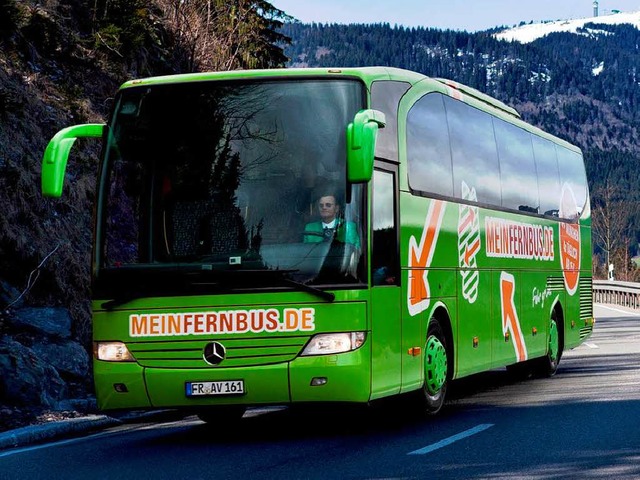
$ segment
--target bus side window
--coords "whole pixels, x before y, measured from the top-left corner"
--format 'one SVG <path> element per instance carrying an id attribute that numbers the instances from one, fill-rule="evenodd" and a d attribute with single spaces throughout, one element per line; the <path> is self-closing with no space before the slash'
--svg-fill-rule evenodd
<path id="1" fill-rule="evenodd" d="M 502 204 L 501 195 L 500 172 L 498 154 L 493 125 L 492 116 L 485 112 L 462 102 L 448 97 L 444 97 L 446 113 L 449 128 L 451 152 L 453 166 L 454 196 L 460 199 L 465 199 L 463 184 L 467 184 L 469 188 L 475 188 L 477 196 L 477 202 L 498 206 Z"/>
<path id="2" fill-rule="evenodd" d="M 498 118 L 493 118 L 494 128 L 498 149 L 502 197 L 502 207 L 514 210 L 532 213 L 539 213 L 540 209 L 539 193 L 536 168 L 531 134 L 523 129 Z"/>
<path id="3" fill-rule="evenodd" d="M 372 83 L 371 90 L 371 102 L 372 108 L 382 111 L 385 115 L 387 124 L 384 129 L 379 130 L 376 142 L 376 147 L 375 156 L 381 158 L 393 161 L 398 161 L 398 139 L 397 128 L 398 106 L 401 99 L 411 86 L 409 83 L 396 81 L 383 80 L 379 80 Z"/>
<path id="4" fill-rule="evenodd" d="M 398 242 L 395 202 L 395 179 L 393 173 L 385 171 L 375 170 L 373 181 L 373 210 L 372 215 L 373 231 L 371 264 L 373 285 L 399 285 L 399 265 Z"/>
<path id="5" fill-rule="evenodd" d="M 435 93 L 424 95 L 411 109 L 407 121 L 407 152 L 409 175 L 409 185 L 412 192 L 430 193 L 452 197 L 454 193 L 453 182 L 453 168 L 451 158 L 451 148 L 446 114 L 442 95 Z"/>
<path id="6" fill-rule="evenodd" d="M 535 158 L 539 192 L 540 204 L 540 213 L 546 215 L 558 217 L 561 200 L 560 196 L 561 190 L 558 162 L 555 144 L 536 135 L 532 135 L 532 140 Z"/>
<path id="7" fill-rule="evenodd" d="M 587 182 L 582 155 L 563 147 L 556 145 L 557 154 L 560 179 L 560 186 L 561 190 L 567 185 L 575 198 L 575 205 L 564 205 L 560 210 L 560 216 L 563 218 L 573 220 L 580 216 L 587 202 Z"/>

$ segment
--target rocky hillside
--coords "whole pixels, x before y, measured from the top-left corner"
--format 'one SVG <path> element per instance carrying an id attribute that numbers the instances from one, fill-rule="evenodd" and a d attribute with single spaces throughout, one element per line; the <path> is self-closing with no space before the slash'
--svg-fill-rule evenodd
<path id="1" fill-rule="evenodd" d="M 61 200 L 43 199 L 40 194 L 40 162 L 47 142 L 58 129 L 75 124 L 106 121 L 113 93 L 122 82 L 131 78 L 208 69 L 263 68 L 281 66 L 286 59 L 280 46 L 288 40 L 276 31 L 284 14 L 265 1 L 183 2 L 176 0 L 1 0 L 0 5 L 0 206 L 0 318 L 0 431 L 33 420 L 44 410 L 71 410 L 91 406 L 89 287 L 92 217 L 98 149 L 96 142 L 77 142 L 68 166 L 66 186 Z M 230 8 L 234 8 L 233 20 L 247 22 L 240 32 L 231 22 Z"/>
<path id="2" fill-rule="evenodd" d="M 81 27 L 90 19 L 79 2 L 53 8 L 28 2 L 2 2 L 0 6 L 0 125 L 0 202 L 4 207 L 0 216 L 0 378 L 0 430 L 37 413 L 29 407 L 68 408 L 59 402 L 72 397 L 86 397 L 89 359 L 87 352 L 89 328 L 88 284 L 92 205 L 96 168 L 91 156 L 93 146 L 84 146 L 68 168 L 73 185 L 62 200 L 45 200 L 39 194 L 39 176 L 42 153 L 48 139 L 60 128 L 75 123 L 102 121 L 108 109 L 105 101 L 124 77 L 125 71 L 110 73 L 108 55 L 89 42 L 89 31 Z M 33 310 L 37 306 L 59 307 L 63 310 Z M 58 350 L 59 365 L 53 363 L 51 353 Z M 40 321 L 50 318 L 45 327 Z M 68 362 L 76 363 L 76 367 L 69 368 Z"/>

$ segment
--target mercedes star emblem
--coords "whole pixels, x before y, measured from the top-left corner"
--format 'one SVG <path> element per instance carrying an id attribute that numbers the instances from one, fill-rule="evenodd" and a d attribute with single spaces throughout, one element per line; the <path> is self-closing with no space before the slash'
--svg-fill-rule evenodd
<path id="1" fill-rule="evenodd" d="M 212 365 L 217 365 L 221 363 L 225 358 L 226 354 L 226 350 L 224 346 L 217 342 L 211 342 L 206 345 L 204 349 L 204 360 L 208 363 Z"/>

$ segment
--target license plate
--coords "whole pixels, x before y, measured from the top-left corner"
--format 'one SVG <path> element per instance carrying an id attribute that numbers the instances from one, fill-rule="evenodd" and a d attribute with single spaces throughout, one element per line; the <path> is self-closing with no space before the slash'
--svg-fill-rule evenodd
<path id="1" fill-rule="evenodd" d="M 186 396 L 190 397 L 197 396 L 235 395 L 240 395 L 245 393 L 243 380 L 233 380 L 229 381 L 215 381 L 193 382 L 186 382 Z"/>

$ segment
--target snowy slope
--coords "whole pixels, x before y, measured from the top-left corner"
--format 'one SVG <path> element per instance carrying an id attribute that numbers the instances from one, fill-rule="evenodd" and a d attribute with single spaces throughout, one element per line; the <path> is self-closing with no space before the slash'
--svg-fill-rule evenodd
<path id="1" fill-rule="evenodd" d="M 578 28 L 583 28 L 586 23 L 611 24 L 631 24 L 640 30 L 640 11 L 638 12 L 620 13 L 596 17 L 586 18 L 571 20 L 562 20 L 546 23 L 530 24 L 505 30 L 495 35 L 496 38 L 511 41 L 516 41 L 522 43 L 529 43 L 548 34 L 556 32 L 561 32 L 578 33 Z M 597 33 L 597 31 L 591 30 L 590 33 Z"/>

